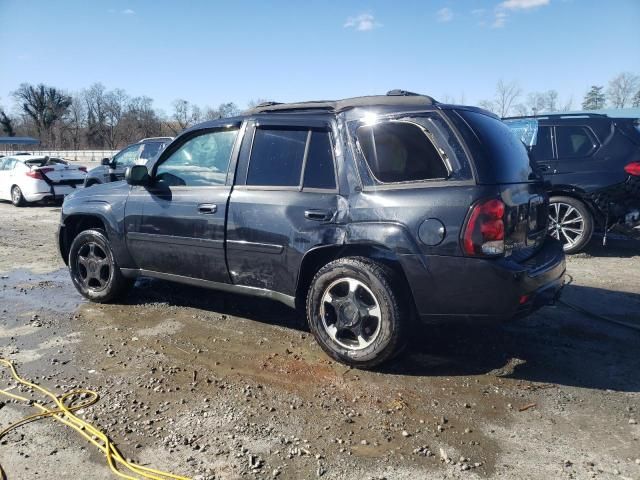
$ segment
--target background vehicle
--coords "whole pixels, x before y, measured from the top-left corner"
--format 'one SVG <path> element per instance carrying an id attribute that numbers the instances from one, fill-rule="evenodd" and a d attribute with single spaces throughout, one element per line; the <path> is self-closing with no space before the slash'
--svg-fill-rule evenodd
<path id="1" fill-rule="evenodd" d="M 129 145 L 116 154 L 110 159 L 103 159 L 101 165 L 90 170 L 87 175 L 85 182 L 86 187 L 98 184 L 122 180 L 127 167 L 137 164 L 143 164 L 156 156 L 172 141 L 173 137 L 154 137 L 144 139 L 134 144 Z"/>
<path id="2" fill-rule="evenodd" d="M 562 241 L 566 253 L 577 253 L 586 246 L 595 230 L 606 232 L 613 229 L 631 236 L 638 236 L 639 231 L 633 227 L 640 225 L 640 134 L 637 118 L 617 118 L 599 114 L 578 113 L 524 117 L 512 117 L 505 120 L 507 124 L 516 125 L 518 119 L 529 118 L 538 120 L 538 132 L 530 153 L 541 175 L 549 182 L 550 214 L 549 234 Z"/>
<path id="3" fill-rule="evenodd" d="M 8 156 L 0 159 L 0 200 L 11 200 L 15 206 L 23 206 L 28 202 L 32 202 L 44 200 L 60 200 L 83 184 L 86 173 L 86 168 L 82 166 L 74 166 L 61 159 L 40 156 L 22 155 Z"/>
<path id="4" fill-rule="evenodd" d="M 360 367 L 371 367 L 390 358 L 402 348 L 416 313 L 426 319 L 459 315 L 480 318 L 520 316 L 554 300 L 563 284 L 564 256 L 560 243 L 547 236 L 547 206 L 543 184 L 533 175 L 525 147 L 496 116 L 477 108 L 442 105 L 425 96 L 395 90 L 385 96 L 363 97 L 331 102 L 288 104 L 265 103 L 244 116 L 205 123 L 185 131 L 154 161 L 127 169 L 127 182 L 94 187 L 102 202 L 97 205 L 93 191 L 79 192 L 64 202 L 59 237 L 61 255 L 69 266 L 73 283 L 86 298 L 103 303 L 119 297 L 137 276 L 148 276 L 275 299 L 292 306 L 305 307 L 311 331 L 324 350 L 337 360 Z"/>

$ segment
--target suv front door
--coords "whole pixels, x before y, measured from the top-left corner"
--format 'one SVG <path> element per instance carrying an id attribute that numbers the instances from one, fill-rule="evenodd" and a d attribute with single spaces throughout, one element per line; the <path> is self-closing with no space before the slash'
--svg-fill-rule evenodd
<path id="1" fill-rule="evenodd" d="M 230 127 L 197 131 L 172 144 L 169 150 L 165 151 L 154 165 L 151 172 L 152 183 L 148 186 L 132 187 L 126 207 L 127 246 L 139 269 L 166 274 L 228 283 L 229 279 L 225 262 L 224 245 L 226 209 L 232 181 L 227 181 L 229 166 L 234 155 L 239 128 L 237 124 Z"/>
<path id="2" fill-rule="evenodd" d="M 337 188 L 333 141 L 329 125 L 323 123 L 292 126 L 280 121 L 269 122 L 261 120 L 259 125 L 250 124 L 244 139 L 240 155 L 235 185 L 229 203 L 227 235 L 227 261 L 232 282 L 239 285 L 267 289 L 290 295 L 294 293 L 300 264 L 304 254 L 311 248 L 328 243 L 335 243 L 335 220 L 339 196 Z"/>

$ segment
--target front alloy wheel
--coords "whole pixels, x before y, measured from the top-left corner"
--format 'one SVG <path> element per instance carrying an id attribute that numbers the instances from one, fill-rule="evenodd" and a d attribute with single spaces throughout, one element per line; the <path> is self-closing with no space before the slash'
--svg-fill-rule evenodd
<path id="1" fill-rule="evenodd" d="M 98 229 L 92 229 L 80 232 L 73 241 L 70 247 L 68 261 L 69 269 L 74 286 L 82 295 L 90 300 L 103 303 L 111 301 L 121 296 L 133 283 L 130 279 L 123 277 L 120 269 L 117 264 L 113 251 L 104 230 Z"/>

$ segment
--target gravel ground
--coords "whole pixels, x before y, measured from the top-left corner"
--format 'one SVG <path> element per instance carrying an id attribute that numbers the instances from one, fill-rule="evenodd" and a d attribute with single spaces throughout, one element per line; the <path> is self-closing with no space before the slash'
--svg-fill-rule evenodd
<path id="1" fill-rule="evenodd" d="M 126 457 L 145 465 L 201 479 L 271 478 L 386 479 L 446 478 L 557 479 L 612 478 L 640 479 L 640 244 L 613 240 L 606 249 L 593 243 L 588 252 L 568 259 L 569 283 L 559 306 L 546 308 L 527 318 L 494 326 L 459 322 L 418 328 L 405 355 L 383 370 L 372 372 L 353 370 L 329 360 L 314 342 L 299 314 L 277 303 L 143 279 L 121 305 L 88 304 L 75 292 L 56 250 L 54 238 L 60 209 L 52 205 L 18 209 L 0 202 L 0 355 L 17 361 L 21 374 L 58 393 L 82 386 L 100 392 L 100 401 L 81 415 L 104 429 Z M 114 478 L 100 453 L 68 428 L 47 418 L 13 431 L 0 442 L 0 460 L 10 479 L 43 478 Z M 0 428 L 33 411 L 30 407 L 0 400 Z M 14 384 L 4 370 L 0 376 L 0 389 Z"/>

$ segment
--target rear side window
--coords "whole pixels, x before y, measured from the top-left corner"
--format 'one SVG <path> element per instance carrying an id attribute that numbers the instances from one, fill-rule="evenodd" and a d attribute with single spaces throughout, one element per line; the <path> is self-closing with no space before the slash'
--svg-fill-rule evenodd
<path id="1" fill-rule="evenodd" d="M 556 141 L 559 158 L 571 158 L 584 157 L 589 155 L 594 151 L 596 146 L 595 141 L 587 128 L 582 126 L 556 126 Z"/>
<path id="2" fill-rule="evenodd" d="M 335 189 L 336 187 L 334 164 L 331 143 L 329 133 L 325 131 L 312 131 L 306 161 L 303 188 Z"/>
<path id="3" fill-rule="evenodd" d="M 305 149 L 309 130 L 303 129 L 272 129 L 256 128 L 255 135 L 248 170 L 247 185 L 268 186 L 299 186 Z"/>
<path id="4" fill-rule="evenodd" d="M 163 143 L 156 142 L 152 143 L 149 143 L 145 145 L 140 155 L 140 160 L 144 160 L 146 161 L 151 159 L 155 157 L 163 148 L 165 144 Z"/>
<path id="5" fill-rule="evenodd" d="M 532 147 L 532 151 L 533 155 L 536 160 L 545 160 L 552 159 L 553 157 L 552 141 L 551 134 L 552 128 L 548 126 L 541 126 L 538 130 L 537 139 L 536 144 Z"/>
<path id="6" fill-rule="evenodd" d="M 371 172 L 376 179 L 384 183 L 407 182 L 434 179 L 443 179 L 449 175 L 441 156 L 422 128 L 410 122 L 397 122 L 394 121 L 359 127 L 356 133 L 358 141 Z"/>
<path id="7" fill-rule="evenodd" d="M 526 148 L 522 142 L 505 123 L 494 117 L 478 112 L 461 109 L 457 111 L 463 117 L 475 133 L 485 150 L 484 161 L 489 163 L 486 167 L 490 178 L 483 180 L 492 183 L 512 183 L 527 182 L 535 179 Z"/>

